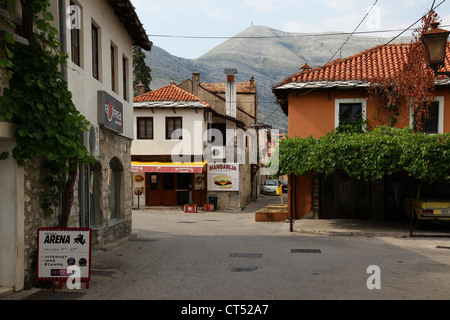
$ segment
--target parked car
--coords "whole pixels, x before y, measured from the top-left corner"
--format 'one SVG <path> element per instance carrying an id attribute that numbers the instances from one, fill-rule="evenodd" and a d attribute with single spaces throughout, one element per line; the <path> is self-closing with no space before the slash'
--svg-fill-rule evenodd
<path id="1" fill-rule="evenodd" d="M 283 193 L 287 193 L 288 191 L 288 181 L 284 180 L 280 180 L 280 182 L 282 186 L 282 191 Z"/>
<path id="2" fill-rule="evenodd" d="M 444 184 L 436 184 L 432 185 L 419 185 L 414 187 L 414 190 L 412 202 L 412 209 L 414 223 L 419 229 L 426 222 L 432 221 L 437 223 L 447 221 L 445 222 L 450 222 L 450 185 Z M 409 218 L 410 214 L 410 201 L 409 196 L 404 198 L 404 207 L 405 213 Z"/>
<path id="3" fill-rule="evenodd" d="M 267 179 L 262 186 L 261 191 L 262 194 L 271 195 L 276 195 L 277 193 L 277 189 L 280 185 L 280 184 L 279 180 L 273 179 Z"/>

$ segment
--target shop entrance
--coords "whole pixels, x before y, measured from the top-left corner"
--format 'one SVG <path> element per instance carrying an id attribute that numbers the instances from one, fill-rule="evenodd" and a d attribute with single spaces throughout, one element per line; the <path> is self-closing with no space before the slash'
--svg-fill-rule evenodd
<path id="1" fill-rule="evenodd" d="M 190 173 L 146 173 L 146 204 L 150 206 L 181 206 L 195 200 L 195 196 L 193 192 L 194 175 Z"/>

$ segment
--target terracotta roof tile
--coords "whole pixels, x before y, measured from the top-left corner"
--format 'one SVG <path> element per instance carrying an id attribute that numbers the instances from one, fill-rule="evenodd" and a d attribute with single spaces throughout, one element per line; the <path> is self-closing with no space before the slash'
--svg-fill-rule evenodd
<path id="1" fill-rule="evenodd" d="M 306 70 L 288 77 L 273 87 L 276 88 L 291 83 L 319 82 L 320 81 L 358 81 L 369 82 L 376 77 L 390 77 L 400 70 L 403 63 L 405 61 L 410 44 L 392 44 L 388 45 L 381 45 L 365 51 L 345 59 L 338 59 L 323 66 L 310 70 Z M 448 46 L 445 68 L 446 71 L 450 70 L 450 42 Z"/>
<path id="2" fill-rule="evenodd" d="M 142 95 L 138 96 L 134 98 L 134 102 L 154 102 L 158 101 L 161 102 L 165 101 L 178 102 L 200 102 L 206 106 L 210 106 L 208 104 L 196 96 L 180 88 L 175 85 L 169 85 L 159 89 L 151 91 Z"/>

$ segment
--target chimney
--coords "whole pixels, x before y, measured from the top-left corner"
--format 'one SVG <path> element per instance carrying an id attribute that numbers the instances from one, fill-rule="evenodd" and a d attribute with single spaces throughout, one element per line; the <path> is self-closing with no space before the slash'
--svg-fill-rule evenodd
<path id="1" fill-rule="evenodd" d="M 255 81 L 254 77 L 251 77 L 250 81 L 249 79 L 250 87 L 251 88 L 255 88 Z"/>
<path id="2" fill-rule="evenodd" d="M 141 83 L 137 85 L 136 86 L 136 96 L 139 96 L 145 94 L 145 86 Z"/>
<path id="3" fill-rule="evenodd" d="M 312 69 L 313 68 L 306 63 L 299 68 L 301 70 L 302 70 L 303 73 Z"/>
<path id="4" fill-rule="evenodd" d="M 190 92 L 196 96 L 198 96 L 198 91 L 200 84 L 200 73 L 196 72 L 192 73 L 192 92 Z"/>
<path id="5" fill-rule="evenodd" d="M 235 75 L 237 74 L 237 70 L 235 69 L 225 69 L 225 74 L 227 75 L 226 92 L 226 115 L 236 118 L 237 100 L 236 86 L 235 79 Z"/>

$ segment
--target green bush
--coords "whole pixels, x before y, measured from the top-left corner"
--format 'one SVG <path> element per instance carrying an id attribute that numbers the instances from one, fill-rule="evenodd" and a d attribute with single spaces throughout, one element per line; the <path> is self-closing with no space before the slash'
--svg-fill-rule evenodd
<path id="1" fill-rule="evenodd" d="M 411 177 L 428 182 L 434 182 L 438 180 L 447 179 L 450 175 L 450 134 L 430 135 L 423 133 L 415 132 L 408 128 L 396 129 L 384 126 L 380 126 L 370 131 L 361 133 L 347 132 L 333 132 L 318 138 L 289 138 L 280 142 L 280 174 L 306 175 L 310 172 L 328 175 L 338 171 L 344 171 L 351 177 L 368 181 L 376 180 L 397 172 L 405 172 Z"/>

